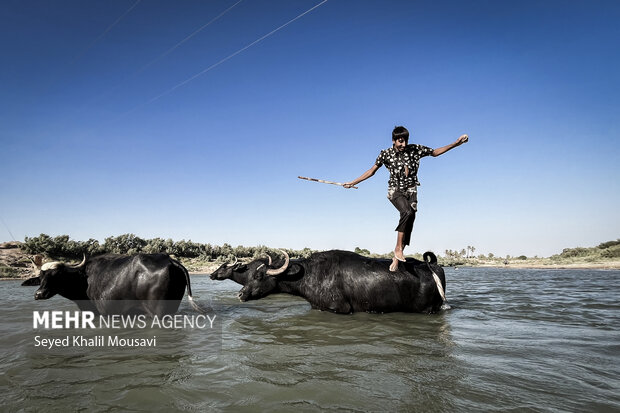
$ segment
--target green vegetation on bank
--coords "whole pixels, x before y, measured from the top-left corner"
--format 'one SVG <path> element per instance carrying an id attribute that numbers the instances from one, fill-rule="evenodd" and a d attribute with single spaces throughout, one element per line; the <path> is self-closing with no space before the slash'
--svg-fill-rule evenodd
<path id="1" fill-rule="evenodd" d="M 51 237 L 45 233 L 37 237 L 26 237 L 21 247 L 27 254 L 41 254 L 55 260 L 81 259 L 83 255 L 90 256 L 107 253 L 122 254 L 153 253 L 165 253 L 176 256 L 191 271 L 199 269 L 211 264 L 219 264 L 232 261 L 236 258 L 241 259 L 254 259 L 265 256 L 270 250 L 272 256 L 278 254 L 272 251 L 277 249 L 264 246 L 250 247 L 238 246 L 234 247 L 226 243 L 221 246 L 182 240 L 176 242 L 171 239 L 156 238 L 152 239 L 143 239 L 133 234 L 125 234 L 115 237 L 107 237 L 102 244 L 93 238 L 86 241 L 72 241 L 68 235 Z M 314 251 L 308 248 L 297 250 L 282 248 L 292 258 L 305 258 L 310 256 Z"/>
<path id="2" fill-rule="evenodd" d="M 600 258 L 604 259 L 606 258 L 611 259 L 616 258 L 620 258 L 620 239 L 606 242 L 600 244 L 596 247 L 586 248 L 576 248 L 564 249 L 561 254 L 552 256 L 551 259 L 574 258 L 579 258 L 596 259 Z"/>
<path id="3" fill-rule="evenodd" d="M 66 260 L 72 259 L 77 260 L 81 259 L 83 254 L 90 256 L 106 253 L 126 254 L 145 253 L 167 253 L 180 259 L 191 271 L 234 260 L 236 256 L 239 260 L 250 260 L 265 256 L 267 251 L 276 256 L 275 249 L 264 246 L 250 247 L 239 246 L 235 247 L 225 243 L 221 246 L 182 240 L 176 241 L 161 238 L 143 239 L 133 234 L 128 234 L 106 238 L 103 243 L 93 239 L 86 241 L 72 241 L 68 235 L 54 237 L 44 234 L 37 237 L 26 237 L 21 247 L 27 254 L 43 254 L 51 259 Z M 443 266 L 484 265 L 562 265 L 602 263 L 620 260 L 620 239 L 606 242 L 595 247 L 585 248 L 566 248 L 559 254 L 546 258 L 520 256 L 516 257 L 497 257 L 493 254 L 474 256 L 475 247 L 469 246 L 458 251 L 446 250 L 444 256 L 438 256 L 439 261 Z M 316 251 L 308 248 L 297 250 L 283 248 L 291 258 L 306 258 Z M 357 247 L 354 252 L 374 258 L 391 258 L 391 254 L 373 254 L 369 250 Z M 406 256 L 422 259 L 421 253 Z M 11 271 L 9 267 L 0 269 L 2 272 Z"/>
<path id="4" fill-rule="evenodd" d="M 0 278 L 19 278 L 19 274 L 17 270 L 3 263 L 0 263 Z"/>
<path id="5" fill-rule="evenodd" d="M 445 266 L 482 265 L 509 265 L 522 266 L 529 265 L 536 266 L 569 265 L 586 265 L 595 263 L 604 264 L 608 262 L 616 262 L 620 260 L 620 239 L 615 240 L 602 243 L 595 247 L 588 247 L 566 248 L 560 253 L 547 258 L 522 256 L 513 257 L 509 255 L 505 257 L 497 257 L 493 254 L 473 256 L 473 252 L 475 248 L 469 246 L 467 250 L 456 251 L 446 250 L 444 257 L 440 259 L 440 263 Z"/>

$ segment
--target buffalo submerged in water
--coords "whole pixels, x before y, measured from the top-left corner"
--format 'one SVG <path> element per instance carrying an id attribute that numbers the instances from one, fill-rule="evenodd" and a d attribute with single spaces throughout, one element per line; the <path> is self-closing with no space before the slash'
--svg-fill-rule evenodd
<path id="1" fill-rule="evenodd" d="M 38 276 L 25 281 L 22 285 L 41 285 L 34 295 L 35 300 L 48 299 L 57 294 L 75 302 L 81 310 L 87 310 L 102 314 L 145 314 L 149 316 L 160 316 L 173 313 L 177 311 L 186 289 L 191 304 L 197 311 L 203 311 L 193 301 L 189 274 L 186 268 L 176 260 L 165 254 L 150 254 L 124 255 L 107 254 L 85 259 L 78 265 L 70 265 L 60 262 L 47 263 L 38 268 L 40 272 Z"/>
<path id="2" fill-rule="evenodd" d="M 284 251 L 285 261 L 281 267 L 272 267 L 271 258 L 260 259 L 245 263 L 224 264 L 210 275 L 212 280 L 230 279 L 244 286 L 237 295 L 241 301 L 259 299 L 275 293 L 286 293 L 302 297 L 308 301 L 315 309 L 347 314 L 359 311 L 370 312 L 412 312 L 433 313 L 439 311 L 444 301 L 445 277 L 443 269 L 438 265 L 436 256 L 431 252 L 425 252 L 423 261 L 412 259 L 400 264 L 398 271 L 393 272 L 389 271 L 389 260 L 368 258 L 352 252 L 335 250 L 315 253 L 308 258 L 291 260 Z"/>

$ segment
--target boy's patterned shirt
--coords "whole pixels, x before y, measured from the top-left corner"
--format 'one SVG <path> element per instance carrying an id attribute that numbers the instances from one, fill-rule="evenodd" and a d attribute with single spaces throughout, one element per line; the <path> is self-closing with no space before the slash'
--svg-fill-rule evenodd
<path id="1" fill-rule="evenodd" d="M 379 168 L 384 164 L 390 173 L 390 178 L 388 183 L 388 187 L 403 190 L 420 185 L 417 175 L 419 164 L 421 158 L 432 154 L 433 149 L 429 147 L 415 144 L 411 144 L 406 146 L 404 151 L 399 152 L 393 147 L 381 151 L 375 163 Z"/>

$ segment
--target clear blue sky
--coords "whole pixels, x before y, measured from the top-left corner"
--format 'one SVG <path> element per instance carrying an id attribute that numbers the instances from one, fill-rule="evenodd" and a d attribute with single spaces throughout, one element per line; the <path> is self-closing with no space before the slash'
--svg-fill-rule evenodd
<path id="1" fill-rule="evenodd" d="M 394 249 L 397 213 L 386 197 L 388 173 L 385 167 L 356 190 L 298 180 L 299 175 L 344 182 L 356 178 L 373 164 L 380 150 L 391 146 L 390 132 L 395 125 L 406 125 L 412 133 L 411 142 L 439 148 L 467 132 L 471 142 L 437 158 L 423 158 L 420 170 L 420 206 L 409 253 L 476 246 L 476 254 L 548 256 L 568 247 L 589 246 L 620 237 L 620 74 L 620 1 L 385 1 L 331 0 L 247 49 L 242 49 L 321 2 L 317 0 L 278 1 L 236 0 L 195 1 L 54 1 L 8 0 L 1 7 L 0 114 L 0 242 L 27 236 L 68 234 L 77 241 L 130 233 L 146 238 L 160 237 L 216 244 L 322 249 L 363 247 L 381 253 Z M 239 53 L 183 85 L 177 86 L 241 49 Z M 187 40 L 190 35 L 232 6 L 224 15 Z"/>

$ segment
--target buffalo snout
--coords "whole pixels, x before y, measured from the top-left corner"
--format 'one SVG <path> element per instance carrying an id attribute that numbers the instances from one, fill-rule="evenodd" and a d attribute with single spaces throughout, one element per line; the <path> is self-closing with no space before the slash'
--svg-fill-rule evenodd
<path id="1" fill-rule="evenodd" d="M 245 287 L 239 291 L 239 292 L 237 296 L 239 300 L 243 302 L 248 301 L 249 295 L 250 295 L 247 288 Z"/>
<path id="2" fill-rule="evenodd" d="M 225 271 L 227 270 L 220 267 L 209 275 L 212 280 L 223 280 L 228 279 L 231 275 L 231 271 Z"/>
<path id="3" fill-rule="evenodd" d="M 35 300 L 46 299 L 50 298 L 51 296 L 51 295 L 48 290 L 45 290 L 39 289 L 35 292 L 34 296 Z"/>

